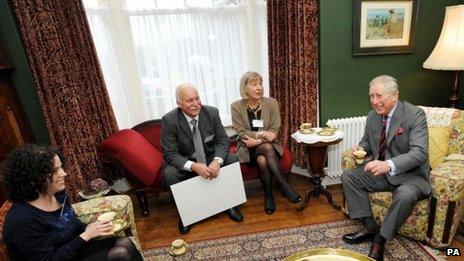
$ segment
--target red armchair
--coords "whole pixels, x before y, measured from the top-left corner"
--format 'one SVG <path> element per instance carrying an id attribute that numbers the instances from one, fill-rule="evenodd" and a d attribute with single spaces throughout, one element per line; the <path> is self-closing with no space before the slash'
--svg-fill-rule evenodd
<path id="1" fill-rule="evenodd" d="M 150 120 L 137 125 L 130 129 L 124 129 L 115 133 L 103 141 L 98 150 L 100 159 L 113 170 L 120 171 L 126 178 L 134 189 L 144 216 L 149 213 L 146 194 L 150 189 L 158 193 L 165 190 L 162 183 L 163 177 L 163 162 L 162 151 L 160 143 L 161 133 L 161 120 Z M 283 173 L 290 173 L 292 164 L 292 159 L 290 151 L 285 147 L 283 156 L 280 161 Z M 244 180 L 258 178 L 258 170 L 256 166 L 251 167 L 246 164 L 241 164 L 242 173 Z M 237 149 L 236 143 L 232 141 L 229 152 L 235 154 Z"/>
<path id="2" fill-rule="evenodd" d="M 281 159 L 280 160 L 281 167 L 282 173 L 287 174 L 291 173 L 292 161 L 291 151 L 284 147 L 284 151 Z M 248 180 L 252 179 L 259 178 L 259 172 L 257 166 L 250 166 L 247 164 L 241 164 L 241 168 L 242 174 L 244 180 Z M 230 146 L 229 152 L 233 154 L 237 153 L 237 148 L 236 141 L 231 141 Z"/>
<path id="3" fill-rule="evenodd" d="M 162 184 L 163 170 L 163 158 L 160 145 L 161 125 L 160 120 L 153 120 L 144 122 L 130 129 L 124 129 L 115 133 L 103 141 L 98 150 L 100 159 L 112 169 L 117 171 L 121 171 L 134 189 L 141 208 L 143 216 L 149 213 L 146 192 L 151 189 L 157 193 L 163 190 Z"/>

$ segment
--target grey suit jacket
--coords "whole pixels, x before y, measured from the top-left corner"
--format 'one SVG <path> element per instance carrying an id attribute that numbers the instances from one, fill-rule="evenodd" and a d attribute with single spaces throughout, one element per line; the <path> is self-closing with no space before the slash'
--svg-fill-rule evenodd
<path id="1" fill-rule="evenodd" d="M 392 176 L 388 173 L 384 174 L 391 184 L 397 186 L 403 184 L 415 184 L 425 195 L 429 195 L 431 191 L 429 180 L 430 167 L 428 159 L 428 131 L 427 127 L 426 116 L 423 110 L 407 102 L 398 101 L 396 108 L 391 119 L 387 135 L 387 146 L 385 154 L 385 160 L 390 159 L 394 164 L 396 168 L 397 174 Z M 360 142 L 359 146 L 363 147 L 367 153 L 372 155 L 374 160 L 379 157 L 379 146 L 381 131 L 381 125 L 382 117 L 378 115 L 372 110 L 368 115 L 364 135 Z"/>
<path id="2" fill-rule="evenodd" d="M 195 151 L 191 128 L 180 108 L 176 108 L 166 114 L 162 118 L 162 124 L 161 143 L 165 164 L 173 166 L 182 171 L 183 167 L 188 160 L 191 159 Z M 219 113 L 216 108 L 203 104 L 199 115 L 198 126 L 202 139 L 206 158 L 208 165 L 216 156 L 225 159 L 228 153 L 228 138 L 220 119 Z"/>
<path id="3" fill-rule="evenodd" d="M 250 161 L 250 159 L 248 147 L 240 140 L 246 135 L 253 138 L 257 138 L 257 133 L 252 131 L 247 112 L 245 98 L 232 103 L 231 110 L 233 126 L 239 137 L 237 143 L 238 149 L 237 154 L 241 163 Z M 283 153 L 283 150 L 278 139 L 281 123 L 279 105 L 276 99 L 266 97 L 262 97 L 261 112 L 261 118 L 263 121 L 263 126 L 262 130 L 276 132 L 276 138 L 272 144 L 281 157 Z"/>

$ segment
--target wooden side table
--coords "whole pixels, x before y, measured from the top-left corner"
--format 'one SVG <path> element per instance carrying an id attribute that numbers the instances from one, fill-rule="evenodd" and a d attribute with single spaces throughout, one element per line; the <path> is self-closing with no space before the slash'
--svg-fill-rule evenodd
<path id="1" fill-rule="evenodd" d="M 308 163 L 308 171 L 310 182 L 314 187 L 307 192 L 305 199 L 302 205 L 298 207 L 298 211 L 303 210 L 307 205 L 311 197 L 319 198 L 321 194 L 325 195 L 330 205 L 339 211 L 341 209 L 340 205 L 335 203 L 332 198 L 332 194 L 325 188 L 321 184 L 325 175 L 323 171 L 327 157 L 327 148 L 328 146 L 337 144 L 342 141 L 344 133 L 338 130 L 333 136 L 318 136 L 314 134 L 306 134 L 294 133 L 292 136 L 296 141 L 304 144 Z"/>

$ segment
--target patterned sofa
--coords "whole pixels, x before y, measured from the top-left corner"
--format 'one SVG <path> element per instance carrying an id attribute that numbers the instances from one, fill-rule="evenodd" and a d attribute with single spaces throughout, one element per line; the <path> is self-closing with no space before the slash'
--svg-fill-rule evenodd
<path id="1" fill-rule="evenodd" d="M 432 169 L 430 177 L 432 188 L 432 194 L 430 198 L 419 202 L 406 222 L 400 229 L 400 234 L 426 243 L 435 248 L 443 248 L 448 246 L 452 241 L 456 232 L 459 222 L 464 210 L 464 142 L 464 111 L 455 109 L 425 107 L 421 107 L 426 113 L 429 132 L 429 156 Z M 382 221 L 392 201 L 392 192 L 378 192 L 369 194 L 374 215 L 378 223 Z M 344 169 L 350 169 L 357 166 L 350 152 L 346 151 L 343 156 L 342 163 Z"/>
<path id="2" fill-rule="evenodd" d="M 141 246 L 139 241 L 136 227 L 134 217 L 132 202 L 129 196 L 125 195 L 117 195 L 113 196 L 101 197 L 77 203 L 72 205 L 76 213 L 81 221 L 87 224 L 95 221 L 100 214 L 105 212 L 112 211 L 116 212 L 115 219 L 122 219 L 126 220 L 128 224 L 127 228 L 117 233 L 117 235 L 130 237 L 139 250 L 141 252 Z M 9 260 L 7 250 L 2 238 L 2 232 L 4 219 L 11 206 L 11 202 L 6 201 L 0 209 L 0 260 Z"/>

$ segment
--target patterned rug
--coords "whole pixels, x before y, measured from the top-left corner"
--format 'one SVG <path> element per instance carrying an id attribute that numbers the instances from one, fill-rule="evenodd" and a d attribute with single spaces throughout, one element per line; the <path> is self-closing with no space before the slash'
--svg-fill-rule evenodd
<path id="1" fill-rule="evenodd" d="M 253 233 L 237 236 L 188 243 L 190 248 L 189 252 L 179 257 L 174 258 L 169 255 L 169 247 L 157 248 L 143 251 L 147 260 L 280 260 L 294 253 L 316 248 L 338 248 L 351 250 L 362 254 L 367 255 L 370 247 L 370 243 L 364 243 L 357 245 L 351 245 L 344 243 L 341 238 L 344 234 L 356 231 L 361 227 L 360 223 L 352 220 L 342 220 L 333 222 L 289 228 L 257 233 Z M 402 236 L 398 236 L 393 240 L 387 243 L 385 255 L 385 260 L 436 260 L 421 244 Z"/>

